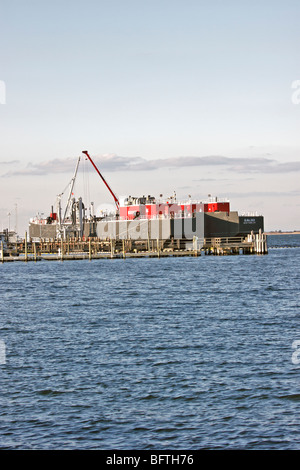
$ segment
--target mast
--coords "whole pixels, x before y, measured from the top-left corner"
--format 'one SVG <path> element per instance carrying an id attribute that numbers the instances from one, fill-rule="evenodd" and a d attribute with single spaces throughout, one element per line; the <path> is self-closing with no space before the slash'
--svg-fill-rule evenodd
<path id="1" fill-rule="evenodd" d="M 57 238 L 61 238 L 62 234 L 62 225 L 61 208 L 61 197 L 63 193 L 62 193 L 58 195 L 57 196 L 57 209 L 58 223 L 56 229 L 57 234 Z"/>
<path id="2" fill-rule="evenodd" d="M 116 196 L 104 178 L 91 158 L 88 153 L 88 151 L 82 151 L 88 158 L 97 172 L 98 174 L 101 178 L 110 192 L 113 197 L 114 200 L 118 211 L 119 211 L 120 206 L 118 198 Z"/>
<path id="3" fill-rule="evenodd" d="M 81 157 L 79 155 L 78 159 L 73 177 L 70 183 L 70 187 L 69 194 L 65 211 L 63 219 L 63 223 L 64 223 L 67 213 L 68 212 L 71 201 L 71 198 L 74 186 L 80 160 Z"/>

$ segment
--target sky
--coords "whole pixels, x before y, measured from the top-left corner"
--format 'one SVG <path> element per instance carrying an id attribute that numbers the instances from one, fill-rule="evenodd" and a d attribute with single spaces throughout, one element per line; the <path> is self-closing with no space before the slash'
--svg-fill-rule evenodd
<path id="1" fill-rule="evenodd" d="M 117 196 L 163 195 L 167 197 L 175 191 L 179 199 L 206 199 L 208 195 L 231 199 L 231 209 L 240 213 L 255 212 L 264 216 L 265 230 L 300 230 L 300 26 L 300 2 L 295 0 L 278 1 L 274 0 L 83 0 L 0 0 L 0 230 L 5 228 L 16 229 L 22 237 L 28 227 L 28 221 L 38 213 L 48 216 L 60 193 L 66 196 L 78 157 L 87 149 Z M 74 194 L 93 201 L 96 208 L 113 207 L 112 197 L 90 164 L 81 158 Z"/>

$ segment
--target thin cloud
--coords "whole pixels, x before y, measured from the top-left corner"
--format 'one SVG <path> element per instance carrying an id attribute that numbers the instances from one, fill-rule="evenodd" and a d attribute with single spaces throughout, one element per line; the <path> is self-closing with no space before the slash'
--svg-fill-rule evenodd
<path id="1" fill-rule="evenodd" d="M 19 160 L 13 160 L 9 161 L 0 161 L 0 165 L 10 165 L 19 163 Z"/>
<path id="2" fill-rule="evenodd" d="M 300 162 L 285 162 L 287 163 L 282 163 L 275 165 L 277 166 L 272 167 L 270 172 L 280 172 L 278 173 L 284 172 L 282 173 L 291 172 L 296 172 L 300 171 Z"/>
<path id="3" fill-rule="evenodd" d="M 289 197 L 293 196 L 298 198 L 300 194 L 300 190 L 294 190 L 292 191 L 255 191 L 255 193 L 252 192 L 254 191 L 248 192 L 232 192 L 226 193 L 226 196 L 232 198 L 241 198 L 246 197 L 244 198 L 251 197 L 252 199 L 254 198 L 252 197 L 264 199 L 262 198 L 272 197 L 270 198 L 276 197 L 280 198 L 281 197 Z M 222 195 L 219 196 L 222 197 Z"/>
<path id="4" fill-rule="evenodd" d="M 152 171 L 163 168 L 178 169 L 186 167 L 217 167 L 224 168 L 235 173 L 277 173 L 300 172 L 300 162 L 292 162 L 280 163 L 273 159 L 265 157 L 258 157 L 254 158 L 246 157 L 230 157 L 219 155 L 201 156 L 203 157 L 191 156 L 183 156 L 171 158 L 149 160 L 142 157 L 124 157 L 113 154 L 107 154 L 93 157 L 93 159 L 100 170 L 105 172 L 144 171 Z M 77 158 L 68 158 L 64 159 L 55 159 L 44 162 L 36 163 L 29 163 L 25 169 L 12 170 L 3 175 L 3 177 L 40 175 L 68 173 L 72 174 L 75 168 Z M 89 170 L 93 171 L 92 166 L 88 165 Z"/>

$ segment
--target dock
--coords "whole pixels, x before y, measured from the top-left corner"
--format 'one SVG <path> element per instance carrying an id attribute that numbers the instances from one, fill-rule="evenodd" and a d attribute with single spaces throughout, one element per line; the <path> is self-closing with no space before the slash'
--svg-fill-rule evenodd
<path id="1" fill-rule="evenodd" d="M 195 237 L 191 240 L 141 240 L 125 239 L 121 240 L 109 239 L 103 240 L 95 237 L 86 239 L 82 238 L 42 240 L 37 241 L 27 240 L 27 233 L 23 240 L 14 243 L 10 243 L 4 248 L 2 241 L 0 249 L 0 263 L 18 261 L 28 262 L 33 261 L 54 261 L 108 259 L 143 258 L 154 258 L 191 256 L 195 257 L 200 256 L 251 255 L 264 255 L 268 253 L 266 237 L 264 233 L 255 234 L 251 233 L 246 237 L 217 237 L 200 240 Z"/>

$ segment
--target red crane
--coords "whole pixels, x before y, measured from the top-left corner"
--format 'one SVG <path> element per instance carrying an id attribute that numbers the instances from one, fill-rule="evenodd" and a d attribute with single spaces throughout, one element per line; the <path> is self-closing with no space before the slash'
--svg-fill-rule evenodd
<path id="1" fill-rule="evenodd" d="M 118 198 L 116 196 L 104 178 L 91 158 L 88 153 L 88 151 L 82 151 L 82 153 L 86 155 L 101 178 L 112 195 L 114 199 L 118 212 L 120 207 L 120 206 Z"/>

